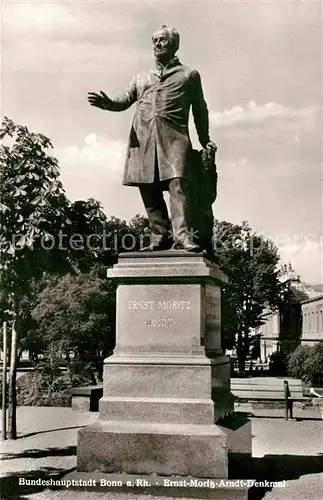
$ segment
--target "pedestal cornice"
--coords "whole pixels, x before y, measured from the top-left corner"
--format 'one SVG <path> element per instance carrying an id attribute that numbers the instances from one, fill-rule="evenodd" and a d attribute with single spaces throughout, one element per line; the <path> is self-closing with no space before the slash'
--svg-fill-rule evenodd
<path id="1" fill-rule="evenodd" d="M 148 283 L 166 283 L 170 284 L 201 283 L 215 283 L 219 286 L 224 287 L 228 280 L 226 275 L 220 270 L 219 266 L 211 261 L 202 253 L 196 254 L 183 251 L 155 251 L 153 252 L 132 252 L 119 254 L 118 263 L 111 268 L 107 270 L 107 277 L 114 279 L 119 283 L 137 284 Z"/>

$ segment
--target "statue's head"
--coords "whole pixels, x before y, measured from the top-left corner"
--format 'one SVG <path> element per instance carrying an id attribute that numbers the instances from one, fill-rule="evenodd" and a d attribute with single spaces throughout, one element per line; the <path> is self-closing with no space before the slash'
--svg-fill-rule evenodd
<path id="1" fill-rule="evenodd" d="M 153 51 L 155 56 L 158 61 L 164 61 L 170 59 L 174 56 L 177 51 L 179 47 L 179 41 L 180 39 L 179 34 L 175 28 L 170 27 L 163 25 L 154 33 L 152 38 L 153 44 Z"/>

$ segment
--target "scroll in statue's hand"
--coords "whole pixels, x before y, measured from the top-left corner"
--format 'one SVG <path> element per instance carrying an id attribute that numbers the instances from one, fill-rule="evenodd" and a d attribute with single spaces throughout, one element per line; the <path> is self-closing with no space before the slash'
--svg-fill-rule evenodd
<path id="1" fill-rule="evenodd" d="M 206 146 L 205 150 L 206 149 L 211 153 L 215 153 L 217 151 L 217 147 L 215 143 L 213 141 L 209 141 L 206 145 Z"/>
<path id="2" fill-rule="evenodd" d="M 209 141 L 205 146 L 201 153 L 202 157 L 202 162 L 205 170 L 209 170 L 213 171 L 215 169 L 216 171 L 215 160 L 215 154 L 217 150 L 217 146 L 216 145 L 213 141 Z"/>
<path id="3" fill-rule="evenodd" d="M 103 109 L 108 109 L 109 104 L 111 101 L 109 97 L 101 90 L 100 93 L 90 92 L 88 94 L 88 100 L 90 104 L 91 105 L 99 108 L 105 110 Z"/>

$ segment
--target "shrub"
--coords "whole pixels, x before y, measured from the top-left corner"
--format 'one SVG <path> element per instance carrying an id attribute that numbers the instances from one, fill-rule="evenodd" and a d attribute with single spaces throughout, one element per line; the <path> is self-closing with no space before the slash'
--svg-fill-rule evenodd
<path id="1" fill-rule="evenodd" d="M 74 359 L 69 365 L 69 370 L 72 383 L 73 387 L 85 385 L 96 385 L 96 379 L 94 373 L 94 368 L 93 363 L 84 361 L 78 359 Z"/>
<path id="2" fill-rule="evenodd" d="M 38 363 L 35 371 L 27 373 L 18 378 L 17 383 L 17 402 L 18 406 L 37 406 L 70 407 L 72 402 L 71 398 L 70 389 L 72 386 L 85 385 L 89 385 L 94 382 L 92 381 L 93 373 L 87 365 L 81 362 L 72 364 L 71 371 L 64 372 L 60 369 L 61 359 L 59 353 L 51 352 Z"/>
<path id="3" fill-rule="evenodd" d="M 31 372 L 25 374 L 18 378 L 16 386 L 17 388 L 17 406 L 37 406 L 39 400 L 41 396 L 43 381 L 41 375 L 36 372 Z"/>
<path id="4" fill-rule="evenodd" d="M 42 381 L 40 375 L 34 372 L 30 372 L 24 374 L 18 378 L 16 383 L 17 395 L 17 406 L 33 406 L 38 405 L 38 402 L 41 396 L 42 386 Z M 8 407 L 8 387 L 7 385 L 6 398 L 6 407 Z M 2 402 L 2 385 L 0 385 L 0 401 Z"/>
<path id="5" fill-rule="evenodd" d="M 71 406 L 71 396 L 69 390 L 70 384 L 66 374 L 55 379 L 49 385 L 47 377 L 36 371 L 22 375 L 17 381 L 17 406 L 62 406 L 67 407 Z"/>
<path id="6" fill-rule="evenodd" d="M 323 382 L 323 342 L 320 342 L 312 346 L 306 345 L 298 346 L 289 358 L 288 367 L 288 374 L 294 377 L 299 378 L 312 385 L 321 385 Z"/>
<path id="7" fill-rule="evenodd" d="M 299 345 L 293 352 L 289 357 L 287 370 L 289 375 L 293 377 L 298 378 L 303 380 L 304 372 L 304 366 L 306 361 L 310 355 L 310 350 L 311 350 L 310 346 L 305 344 L 306 345 Z"/>
<path id="8" fill-rule="evenodd" d="M 312 386 L 321 385 L 323 384 L 323 342 L 319 342 L 319 343 L 310 348 L 311 352 L 307 359 L 305 360 L 304 367 L 304 380 L 311 383 Z"/>
<path id="9" fill-rule="evenodd" d="M 70 371 L 62 372 L 61 367 L 61 357 L 59 353 L 52 352 L 46 354 L 46 356 L 38 363 L 34 372 L 26 373 L 17 379 L 17 406 L 45 406 L 70 407 L 72 400 L 69 388 L 84 385 L 91 385 L 97 383 L 93 371 L 93 367 L 90 363 L 86 363 L 81 361 L 75 361 L 70 364 Z M 2 387 L 0 383 L 0 406 L 2 399 Z M 8 403 L 8 397 L 5 398 Z M 8 390 L 6 395 L 8 396 Z"/>
<path id="10" fill-rule="evenodd" d="M 71 392 L 67 389 L 56 391 L 50 390 L 52 391 L 48 390 L 42 393 L 37 403 L 37 406 L 61 407 L 70 407 L 72 402 Z"/>

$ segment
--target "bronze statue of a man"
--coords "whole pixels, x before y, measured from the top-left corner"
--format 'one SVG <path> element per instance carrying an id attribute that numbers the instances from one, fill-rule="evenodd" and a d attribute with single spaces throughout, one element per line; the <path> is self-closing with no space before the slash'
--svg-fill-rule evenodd
<path id="1" fill-rule="evenodd" d="M 194 172 L 195 162 L 188 128 L 189 114 L 191 107 L 197 132 L 201 146 L 212 153 L 216 150 L 215 144 L 210 141 L 208 111 L 204 98 L 199 72 L 183 65 L 175 55 L 179 47 L 179 33 L 174 29 L 164 25 L 153 34 L 153 50 L 155 58 L 155 67 L 149 71 L 138 74 L 133 78 L 127 90 L 111 99 L 102 91 L 98 93 L 91 92 L 88 97 L 89 103 L 104 110 L 122 111 L 137 103 L 130 135 L 123 181 L 123 185 L 134 185 L 139 187 L 143 202 L 149 219 L 151 234 L 151 244 L 142 250 L 161 250 L 170 248 L 181 249 L 198 253 L 202 248 L 193 240 L 189 214 L 189 195 Z M 166 189 L 170 193 L 170 217 L 169 217 L 163 193 Z"/>

